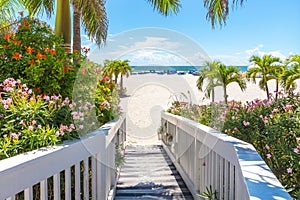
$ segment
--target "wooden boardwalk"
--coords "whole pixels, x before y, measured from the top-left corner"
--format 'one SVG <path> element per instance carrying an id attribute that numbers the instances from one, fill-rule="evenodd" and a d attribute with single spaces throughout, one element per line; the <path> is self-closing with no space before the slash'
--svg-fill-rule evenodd
<path id="1" fill-rule="evenodd" d="M 152 200 L 156 199 L 165 200 L 175 200 L 179 199 L 186 200 L 192 200 L 193 198 L 173 164 L 161 146 L 127 146 L 125 156 L 126 162 L 122 167 L 117 185 L 115 200 L 143 199 Z"/>

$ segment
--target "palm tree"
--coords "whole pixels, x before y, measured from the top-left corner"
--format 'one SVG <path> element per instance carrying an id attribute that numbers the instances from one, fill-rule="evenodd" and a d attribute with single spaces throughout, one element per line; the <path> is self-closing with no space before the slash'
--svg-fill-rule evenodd
<path id="1" fill-rule="evenodd" d="M 105 9 L 105 0 L 92 0 L 88 1 L 84 0 L 71 0 L 73 7 L 74 14 L 73 15 L 73 49 L 80 51 L 81 47 L 80 30 L 81 19 L 86 32 L 87 32 L 89 37 L 99 46 L 106 41 L 107 34 L 108 22 Z M 71 42 L 71 32 L 70 7 L 70 0 L 61 0 L 57 0 L 56 25 L 56 33 L 62 35 L 64 39 L 67 44 Z M 166 16 L 172 12 L 176 14 L 178 12 L 180 5 L 180 0 L 148 0 L 158 12 Z M 44 10 L 49 17 L 53 14 L 53 10 L 54 0 L 41 1 L 39 0 L 24 0 L 26 8 L 30 10 L 34 15 Z"/>
<path id="2" fill-rule="evenodd" d="M 211 22 L 212 28 L 214 28 L 216 23 L 217 23 L 221 26 L 226 24 L 226 20 L 229 14 L 229 0 L 204 0 L 204 6 L 207 10 L 206 19 Z M 240 6 L 242 6 L 245 0 L 232 0 L 232 7 L 237 6 L 240 4 Z"/>
<path id="3" fill-rule="evenodd" d="M 218 81 L 216 86 L 218 86 L 218 85 L 223 87 L 224 96 L 225 104 L 227 104 L 228 100 L 227 90 L 227 86 L 231 83 L 235 83 L 234 82 L 238 83 L 238 84 L 242 91 L 244 91 L 246 88 L 246 83 L 245 81 L 239 73 L 239 71 L 238 67 L 234 66 L 232 66 L 226 67 L 224 64 L 220 63 L 217 66 L 217 77 Z"/>
<path id="4" fill-rule="evenodd" d="M 292 68 L 287 70 L 283 73 L 281 77 L 282 79 L 284 88 L 287 90 L 290 88 L 295 86 L 295 80 L 300 79 L 300 55 L 293 55 L 287 59 L 287 63 L 291 64 L 292 66 Z"/>
<path id="5" fill-rule="evenodd" d="M 119 69 L 121 77 L 120 84 L 121 93 L 123 93 L 124 90 L 123 85 L 123 76 L 125 75 L 127 77 L 132 73 L 132 69 L 129 65 L 129 60 L 123 60 L 125 61 L 120 61 Z"/>
<path id="6" fill-rule="evenodd" d="M 104 73 L 105 75 L 110 77 L 114 76 L 114 81 L 117 85 L 117 81 L 119 74 L 120 76 L 120 60 L 105 60 L 104 63 Z"/>
<path id="7" fill-rule="evenodd" d="M 278 66 L 274 65 L 274 63 L 277 63 L 281 60 L 277 57 L 274 57 L 270 55 L 265 55 L 262 57 L 257 56 L 253 55 L 249 60 L 251 62 L 255 65 L 251 68 L 249 70 L 246 74 L 246 75 L 248 79 L 252 78 L 252 80 L 255 84 L 258 73 L 259 74 L 263 77 L 262 78 L 259 83 L 260 88 L 266 91 L 267 97 L 269 100 L 270 98 L 270 94 L 267 82 L 272 79 L 274 79 L 274 78 L 273 74 L 277 72 L 274 70 L 278 69 Z"/>
<path id="8" fill-rule="evenodd" d="M 14 8 L 20 8 L 22 7 L 21 3 L 17 0 L 1 0 L 0 3 L 0 14 L 1 12 L 0 19 L 0 35 L 4 35 L 5 33 L 13 31 L 12 30 L 12 26 L 9 24 L 13 21 L 15 14 L 16 16 L 16 12 Z"/>
<path id="9" fill-rule="evenodd" d="M 216 101 L 215 100 L 215 94 L 214 90 L 215 84 L 214 82 L 216 77 L 216 72 L 217 66 L 219 63 L 218 61 L 214 61 L 210 62 L 211 61 L 206 61 L 205 64 L 206 67 L 201 69 L 199 73 L 199 77 L 197 81 L 197 86 L 198 88 L 201 92 L 205 91 L 205 96 L 209 99 L 212 94 L 212 102 Z M 203 91 L 203 84 L 205 79 L 209 80 L 208 81 L 208 83 L 205 89 Z"/>

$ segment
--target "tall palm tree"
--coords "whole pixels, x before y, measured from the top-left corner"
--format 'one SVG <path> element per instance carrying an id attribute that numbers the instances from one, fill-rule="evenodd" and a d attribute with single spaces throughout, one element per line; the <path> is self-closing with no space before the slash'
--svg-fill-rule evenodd
<path id="1" fill-rule="evenodd" d="M 217 61 L 206 61 L 205 64 L 206 67 L 201 69 L 199 73 L 199 77 L 197 81 L 197 85 L 198 89 L 202 92 L 204 91 L 207 98 L 211 98 L 209 97 L 212 96 L 212 102 L 216 101 L 215 100 L 215 94 L 214 90 L 215 84 L 214 82 L 216 78 L 216 75 L 217 65 L 219 65 L 219 62 Z M 208 83 L 205 89 L 203 91 L 203 87 L 204 81 L 206 78 L 208 81 Z"/>
<path id="2" fill-rule="evenodd" d="M 287 90 L 291 87 L 294 87 L 295 85 L 295 80 L 300 79 L 300 55 L 293 55 L 287 59 L 287 63 L 291 64 L 292 66 L 293 67 L 287 70 L 283 73 L 281 78 L 282 78 L 284 88 Z"/>
<path id="3" fill-rule="evenodd" d="M 223 64 L 221 62 L 218 66 L 217 64 L 217 76 L 218 82 L 217 87 L 218 85 L 223 87 L 224 96 L 225 104 L 227 104 L 228 100 L 227 87 L 230 83 L 234 83 L 234 82 L 238 83 L 239 87 L 243 92 L 246 88 L 246 83 L 245 81 L 239 73 L 239 71 L 238 67 L 234 66 L 231 66 L 227 67 Z"/>
<path id="4" fill-rule="evenodd" d="M 125 61 L 120 61 L 119 66 L 120 73 L 121 77 L 120 84 L 121 94 L 124 90 L 123 85 L 123 76 L 125 75 L 127 77 L 132 73 L 132 69 L 129 65 L 129 60 L 123 60 Z"/>
<path id="5" fill-rule="evenodd" d="M 117 85 L 118 76 L 120 75 L 120 60 L 105 60 L 104 63 L 104 71 L 105 75 L 110 76 L 112 79 L 114 75 L 114 81 Z"/>
<path id="6" fill-rule="evenodd" d="M 267 97 L 269 100 L 270 98 L 270 94 L 267 82 L 272 79 L 274 79 L 274 76 L 272 76 L 278 68 L 274 63 L 276 63 L 280 61 L 281 60 L 277 57 L 274 57 L 270 55 L 265 55 L 262 57 L 256 56 L 254 55 L 248 60 L 253 63 L 254 66 L 251 68 L 249 70 L 246 74 L 247 78 L 249 79 L 251 78 L 254 83 L 256 83 L 256 79 L 258 74 L 260 74 L 262 77 L 259 83 L 260 88 L 266 91 Z"/>

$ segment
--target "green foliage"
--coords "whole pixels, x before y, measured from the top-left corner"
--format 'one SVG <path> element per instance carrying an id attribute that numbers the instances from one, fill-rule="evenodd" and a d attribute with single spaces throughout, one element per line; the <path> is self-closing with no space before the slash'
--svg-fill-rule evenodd
<path id="1" fill-rule="evenodd" d="M 231 105 L 228 107 L 228 111 L 224 125 L 222 130 L 228 134 L 253 144 L 256 149 L 280 181 L 286 188 L 294 198 L 299 199 L 300 195 L 300 188 L 298 183 L 300 182 L 300 129 L 300 95 L 290 92 L 286 95 L 282 95 L 275 101 L 259 101 L 259 100 L 251 102 L 245 105 L 239 104 Z"/>
<path id="2" fill-rule="evenodd" d="M 62 46 L 63 42 L 61 37 L 56 36 L 48 25 L 36 19 L 26 18 L 22 18 L 18 21 L 16 33 L 11 35 L 6 34 L 0 38 L 0 81 L 3 81 L 8 78 L 19 79 L 29 87 L 34 89 L 34 92 L 44 94 L 60 94 L 64 97 L 69 97 L 72 93 L 72 88 L 77 70 L 72 60 L 79 57 L 79 53 L 74 54 L 65 51 L 64 47 Z"/>
<path id="3" fill-rule="evenodd" d="M 209 188 L 207 186 L 206 188 L 206 192 L 204 192 L 198 195 L 198 196 L 202 197 L 206 199 L 213 200 L 219 200 L 217 191 L 216 190 L 213 192 L 211 184 Z"/>
<path id="4" fill-rule="evenodd" d="M 0 86 L 0 114 L 1 112 L 0 121 L 0 159 L 2 159 L 22 153 L 43 147 L 55 145 L 65 140 L 73 139 L 78 137 L 76 132 L 75 127 L 72 123 L 72 118 L 69 106 L 69 99 L 62 100 L 61 96 L 48 96 L 36 95 L 24 84 L 11 78 L 4 81 Z"/>
<path id="5" fill-rule="evenodd" d="M 212 127 L 227 134 L 252 144 L 265 161 L 282 184 L 295 200 L 300 198 L 300 186 L 299 188 L 300 177 L 300 93 L 296 94 L 291 90 L 286 94 L 279 92 L 278 99 L 262 100 L 255 100 L 245 104 L 233 101 L 228 103 L 228 105 L 212 103 L 208 105 L 196 106 L 195 105 L 187 107 L 185 103 L 174 102 L 168 111 L 174 114 L 186 117 Z"/>

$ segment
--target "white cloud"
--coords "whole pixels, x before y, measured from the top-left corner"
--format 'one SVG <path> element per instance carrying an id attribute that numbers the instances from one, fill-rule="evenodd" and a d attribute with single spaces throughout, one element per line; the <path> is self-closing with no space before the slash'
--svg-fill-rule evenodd
<path id="1" fill-rule="evenodd" d="M 245 50 L 241 52 L 237 52 L 232 54 L 233 55 L 215 55 L 210 57 L 215 60 L 219 60 L 223 63 L 227 65 L 231 65 L 244 66 L 252 64 L 250 63 L 249 62 L 249 58 L 253 55 L 261 56 L 262 57 L 264 55 L 269 55 L 269 54 L 273 56 L 278 57 L 283 60 L 289 55 L 293 52 L 290 52 L 285 54 L 283 53 L 279 50 L 271 50 L 267 51 L 263 50 L 264 45 L 260 44 L 254 48 Z"/>
<path id="2" fill-rule="evenodd" d="M 138 50 L 133 52 L 129 54 L 124 55 L 121 59 L 126 59 L 130 60 L 130 64 L 133 65 L 140 65 L 145 66 L 150 65 L 148 66 L 155 65 L 167 66 L 178 65 L 189 65 L 186 61 L 182 59 L 178 56 L 167 52 L 157 50 L 145 49 L 143 50 Z"/>

